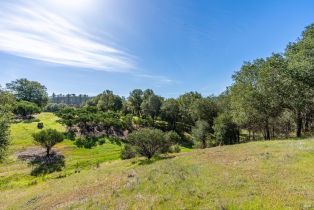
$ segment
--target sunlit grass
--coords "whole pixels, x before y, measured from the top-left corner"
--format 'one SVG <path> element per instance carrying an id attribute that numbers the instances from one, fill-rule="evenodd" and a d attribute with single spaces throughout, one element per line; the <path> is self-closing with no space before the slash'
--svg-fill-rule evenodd
<path id="1" fill-rule="evenodd" d="M 116 209 L 314 209 L 314 139 L 292 140 L 262 141 L 230 146 L 225 146 L 200 150 L 194 150 L 182 148 L 183 153 L 172 154 L 167 157 L 145 161 L 142 157 L 124 161 L 118 160 L 121 147 L 108 141 L 103 145 L 90 149 L 78 148 L 68 139 L 55 147 L 65 155 L 66 167 L 63 171 L 44 176 L 36 177 L 29 176 L 31 169 L 25 162 L 15 160 L 13 153 L 24 147 L 34 146 L 27 133 L 26 139 L 21 135 L 13 135 L 10 157 L 6 163 L 0 165 L 0 189 L 1 193 L 0 208 L 17 209 L 51 208 L 72 209 L 97 209 L 101 208 Z M 36 131 L 36 124 L 15 124 L 11 132 L 25 130 L 31 132 Z M 59 129 L 64 129 L 54 122 L 56 119 L 53 115 L 44 113 L 39 117 L 45 121 L 53 121 L 46 124 Z"/>
<path id="2" fill-rule="evenodd" d="M 107 161 L 116 160 L 120 158 L 121 145 L 113 144 L 107 139 L 105 144 L 97 146 L 91 149 L 79 148 L 75 145 L 73 141 L 65 140 L 55 146 L 55 149 L 60 152 L 65 156 L 65 167 L 63 171 L 43 176 L 37 177 L 31 176 L 30 174 L 32 167 L 28 166 L 26 162 L 17 159 L 16 154 L 18 151 L 22 151 L 31 147 L 39 147 L 33 143 L 32 134 L 39 131 L 37 127 L 37 122 L 21 122 L 12 124 L 11 129 L 11 142 L 8 153 L 8 157 L 4 163 L 0 164 L 0 189 L 8 189 L 16 187 L 26 187 L 31 184 L 42 182 L 48 179 L 52 179 L 58 177 L 72 174 L 76 171 L 79 171 L 95 167 L 100 163 Z M 44 129 L 49 128 L 57 129 L 61 132 L 65 130 L 63 126 L 57 122 L 58 118 L 52 113 L 42 113 L 35 117 L 44 123 Z"/>

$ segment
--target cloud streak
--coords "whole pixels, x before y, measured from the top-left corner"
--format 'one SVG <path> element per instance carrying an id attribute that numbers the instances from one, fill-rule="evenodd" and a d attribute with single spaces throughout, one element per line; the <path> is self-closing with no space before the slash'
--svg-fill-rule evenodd
<path id="1" fill-rule="evenodd" d="M 18 56 L 28 58 L 59 64 L 82 68 L 88 68 L 111 72 L 132 72 L 135 67 L 135 63 L 133 57 L 127 53 L 114 47 L 108 45 L 97 41 L 83 29 L 73 24 L 63 17 L 43 7 L 33 4 L 26 4 L 20 5 L 11 3 L 2 8 L 0 12 L 0 51 L 12 54 Z"/>

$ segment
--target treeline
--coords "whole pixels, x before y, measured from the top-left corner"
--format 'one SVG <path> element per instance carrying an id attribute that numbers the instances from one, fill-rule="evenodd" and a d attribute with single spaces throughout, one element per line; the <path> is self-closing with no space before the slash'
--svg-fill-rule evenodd
<path id="1" fill-rule="evenodd" d="M 49 103 L 60 104 L 72 105 L 79 106 L 81 105 L 91 98 L 91 97 L 87 96 L 89 95 L 83 94 L 78 94 L 80 95 L 72 94 L 67 94 L 65 95 L 61 94 L 57 94 L 53 93 L 49 98 Z"/>
<path id="2" fill-rule="evenodd" d="M 235 122 L 243 129 L 247 129 L 254 139 L 254 133 L 258 132 L 262 132 L 265 139 L 270 139 L 282 134 L 289 136 L 294 129 L 297 137 L 301 137 L 303 131 L 310 132 L 313 128 L 314 104 L 314 23 L 306 28 L 301 37 L 295 42 L 288 44 L 284 53 L 271 55 L 270 57 L 257 59 L 252 62 L 246 62 L 241 68 L 233 77 L 234 83 L 225 93 L 225 97 L 229 104 L 226 108 L 225 112 L 230 114 Z"/>

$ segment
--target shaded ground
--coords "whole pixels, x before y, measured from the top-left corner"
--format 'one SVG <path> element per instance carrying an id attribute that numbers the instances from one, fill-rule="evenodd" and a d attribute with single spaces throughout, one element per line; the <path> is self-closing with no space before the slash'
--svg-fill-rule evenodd
<path id="1" fill-rule="evenodd" d="M 17 158 L 28 163 L 28 164 L 32 169 L 30 174 L 33 176 L 37 176 L 49 174 L 54 172 L 61 171 L 65 166 L 65 162 L 64 157 L 61 153 L 56 151 L 57 150 L 52 150 L 50 155 L 48 157 L 45 149 L 39 147 L 35 147 L 33 148 L 29 148 L 25 150 L 16 153 Z"/>
<path id="2" fill-rule="evenodd" d="M 43 157 L 46 156 L 46 150 L 44 148 L 38 147 L 32 147 L 16 152 L 15 155 L 18 159 L 25 161 L 30 162 L 39 157 Z M 54 148 L 51 152 L 54 155 L 58 153 L 60 156 L 61 154 L 61 153 L 56 151 Z"/>

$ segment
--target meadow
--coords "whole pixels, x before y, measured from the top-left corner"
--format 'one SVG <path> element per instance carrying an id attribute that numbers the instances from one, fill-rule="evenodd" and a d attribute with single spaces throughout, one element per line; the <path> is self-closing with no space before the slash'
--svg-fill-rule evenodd
<path id="1" fill-rule="evenodd" d="M 148 161 L 142 158 L 136 158 L 129 160 L 120 160 L 121 145 L 109 141 L 92 149 L 77 148 L 71 140 L 65 140 L 54 148 L 65 156 L 65 167 L 62 171 L 40 176 L 30 176 L 31 168 L 26 162 L 17 159 L 16 155 L 19 151 L 38 147 L 33 143 L 31 134 L 37 131 L 37 122 L 32 123 L 17 123 L 11 125 L 11 143 L 8 153 L 8 158 L 0 166 L 0 209 L 97 209 L 101 208 L 118 209 L 314 209 L 314 139 L 261 141 L 242 144 L 204 149 L 187 150 L 177 154 L 172 154 Z M 45 124 L 45 128 L 54 128 L 60 131 L 64 129 L 57 121 L 56 117 L 49 113 L 42 113 L 36 117 Z"/>

